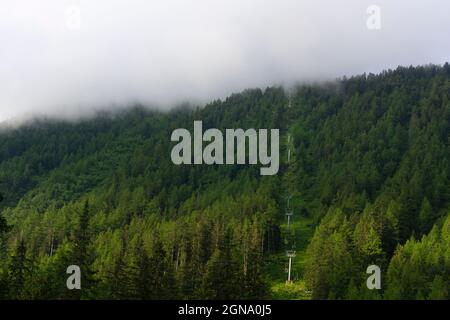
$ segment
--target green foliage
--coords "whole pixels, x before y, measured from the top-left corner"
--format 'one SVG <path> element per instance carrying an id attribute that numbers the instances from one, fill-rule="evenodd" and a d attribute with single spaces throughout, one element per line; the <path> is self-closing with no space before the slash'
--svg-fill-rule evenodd
<path id="1" fill-rule="evenodd" d="M 320 85 L 304 85 L 295 89 L 289 98 L 282 88 L 252 89 L 211 103 L 202 108 L 181 108 L 165 113 L 137 108 L 113 114 L 100 114 L 89 120 L 69 122 L 40 119 L 18 127 L 0 129 L 0 192 L 5 196 L 0 205 L 0 297 L 19 299 L 186 299 L 263 298 L 286 291 L 289 297 L 312 290 L 312 298 L 427 298 L 448 298 L 450 221 L 444 219 L 450 207 L 450 70 L 447 63 L 444 67 L 432 66 L 400 68 L 375 75 L 363 75 Z M 192 129 L 193 121 L 202 119 L 204 128 L 280 128 L 283 140 L 289 132 L 292 138 L 292 162 L 288 168 L 281 149 L 282 161 L 279 176 L 261 178 L 257 166 L 175 166 L 170 159 L 170 133 L 177 128 Z M 301 284 L 270 293 L 267 278 L 273 275 L 265 263 L 283 251 L 282 231 L 286 189 L 292 192 L 296 218 L 310 221 L 300 237 Z M 387 278 L 382 291 L 374 294 L 365 288 L 366 266 L 373 263 L 380 265 Z M 82 291 L 69 291 L 66 287 L 66 268 L 73 263 L 82 268 Z"/>
<path id="2" fill-rule="evenodd" d="M 418 241 L 412 238 L 406 242 L 403 246 L 399 246 L 391 260 L 387 273 L 387 286 L 386 297 L 393 299 L 414 299 L 418 297 L 433 299 L 449 299 L 450 281 L 450 213 L 441 223 L 434 226 L 430 233 Z"/>

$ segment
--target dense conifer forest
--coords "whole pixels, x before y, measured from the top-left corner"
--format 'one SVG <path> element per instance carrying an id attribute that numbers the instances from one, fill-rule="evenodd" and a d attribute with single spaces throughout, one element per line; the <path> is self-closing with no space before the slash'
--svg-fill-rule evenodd
<path id="1" fill-rule="evenodd" d="M 374 75 L 366 74 L 324 83 L 301 85 L 289 91 L 279 87 L 247 90 L 197 108 L 183 106 L 169 112 L 152 111 L 140 106 L 114 113 L 99 113 L 94 118 L 77 121 L 37 119 L 14 128 L 0 128 L 0 299 L 245 299 L 268 298 L 299 299 L 450 299 L 450 65 L 441 66 L 401 67 Z M 192 128 L 194 120 L 202 120 L 204 128 L 279 128 L 281 165 L 277 176 L 261 176 L 257 165 L 174 165 L 171 161 L 171 132 L 177 128 Z M 285 285 L 286 239 L 285 206 L 287 190 L 292 193 L 294 242 L 297 252 L 294 263 L 295 278 L 292 285 Z M 382 290 L 369 290 L 366 286 L 366 267 L 372 264 L 380 266 L 382 273 Z M 82 272 L 82 290 L 67 290 L 68 265 L 79 265 Z M 288 166 L 286 157 L 287 135 L 292 136 L 292 156 Z"/>

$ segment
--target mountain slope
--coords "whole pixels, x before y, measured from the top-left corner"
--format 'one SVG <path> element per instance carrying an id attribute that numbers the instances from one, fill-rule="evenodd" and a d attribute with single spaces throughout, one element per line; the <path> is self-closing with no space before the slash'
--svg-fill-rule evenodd
<path id="1" fill-rule="evenodd" d="M 285 250 L 284 206 L 287 189 L 291 193 L 296 220 L 305 234 L 315 234 L 294 263 L 298 275 L 314 298 L 376 298 L 407 297 L 408 275 L 400 282 L 391 275 L 401 256 L 420 247 L 410 237 L 419 238 L 432 230 L 447 230 L 450 193 L 450 66 L 401 68 L 376 75 L 363 75 L 324 84 L 299 86 L 289 97 L 282 88 L 254 89 L 235 94 L 223 101 L 215 101 L 200 109 L 181 108 L 167 113 L 151 112 L 139 107 L 114 115 L 102 114 L 93 119 L 74 123 L 41 119 L 15 129 L 4 129 L 0 134 L 0 190 L 4 197 L 2 214 L 12 228 L 3 236 L 0 265 L 3 296 L 10 298 L 139 298 L 148 299 L 181 298 L 258 298 L 272 296 L 271 290 L 284 282 L 284 274 L 273 271 L 281 263 L 271 261 Z M 194 120 L 203 120 L 203 128 L 280 128 L 281 166 L 278 176 L 259 176 L 259 167 L 250 165 L 176 166 L 170 161 L 170 133 L 177 128 L 192 129 Z M 414 287 L 414 298 L 448 297 L 449 255 L 444 246 L 435 259 L 444 263 Z M 365 269 L 370 264 L 377 264 L 388 273 L 386 286 L 375 294 L 365 288 Z M 70 263 L 82 266 L 84 288 L 81 293 L 67 290 L 65 270 Z M 287 134 L 292 137 L 292 160 L 288 167 L 285 159 Z M 307 245 L 298 243 L 299 250 Z"/>

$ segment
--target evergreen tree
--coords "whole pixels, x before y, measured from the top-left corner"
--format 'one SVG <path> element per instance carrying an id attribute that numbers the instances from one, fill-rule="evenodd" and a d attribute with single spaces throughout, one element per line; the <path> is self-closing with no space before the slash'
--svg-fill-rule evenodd
<path id="1" fill-rule="evenodd" d="M 136 260 L 135 271 L 133 281 L 134 287 L 136 291 L 134 296 L 138 299 L 151 299 L 153 294 L 150 280 L 151 276 L 152 269 L 151 262 L 150 258 L 145 248 L 141 239 L 136 249 Z"/>
<path id="2" fill-rule="evenodd" d="M 10 261 L 8 268 L 9 272 L 7 281 L 9 290 L 8 296 L 14 299 L 23 299 L 27 297 L 26 287 L 27 283 L 30 279 L 31 275 L 31 269 L 30 262 L 26 255 L 26 246 L 23 239 L 19 241 L 19 242 L 13 255 L 11 256 Z"/>
<path id="3" fill-rule="evenodd" d="M 420 231 L 423 233 L 427 233 L 431 228 L 433 224 L 434 220 L 432 209 L 430 204 L 426 196 L 423 200 L 419 214 L 419 221 Z"/>
<path id="4" fill-rule="evenodd" d="M 229 230 L 224 234 L 224 238 L 212 255 L 208 262 L 202 286 L 203 298 L 223 300 L 230 299 L 240 299 L 242 292 L 241 274 L 242 272 L 239 268 L 234 256 L 232 255 L 231 242 L 231 236 Z"/>
<path id="5" fill-rule="evenodd" d="M 81 213 L 79 217 L 79 222 L 74 232 L 72 242 L 72 253 L 70 259 L 71 263 L 80 267 L 81 275 L 81 290 L 73 290 L 71 296 L 75 299 L 79 299 L 83 297 L 89 297 L 96 281 L 94 278 L 94 273 L 91 267 L 92 260 L 90 246 L 90 232 L 89 228 L 90 214 L 89 201 L 85 200 Z"/>

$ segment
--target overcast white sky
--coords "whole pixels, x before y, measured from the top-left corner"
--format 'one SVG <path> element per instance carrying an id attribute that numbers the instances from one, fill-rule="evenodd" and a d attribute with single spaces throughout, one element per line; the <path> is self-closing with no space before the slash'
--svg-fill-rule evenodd
<path id="1" fill-rule="evenodd" d="M 440 64 L 450 60 L 450 0 L 313 0 L 309 1 L 269 0 L 151 0 L 0 0 L 0 120 L 31 114 L 45 114 L 65 117 L 88 113 L 94 109 L 112 104 L 121 105 L 136 101 L 158 104 L 167 107 L 183 100 L 205 101 L 222 97 L 249 87 L 263 87 L 276 84 L 289 85 L 296 81 L 328 79 L 365 72 L 376 72 L 401 65 L 435 63 Z M 367 26 L 369 5 L 378 5 L 381 10 L 381 30 L 370 30 Z"/>

